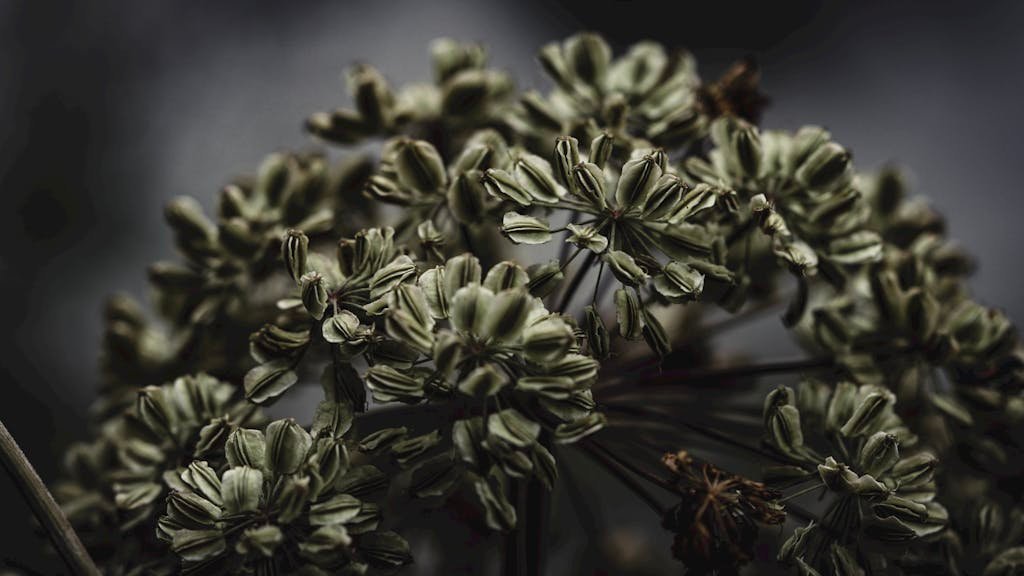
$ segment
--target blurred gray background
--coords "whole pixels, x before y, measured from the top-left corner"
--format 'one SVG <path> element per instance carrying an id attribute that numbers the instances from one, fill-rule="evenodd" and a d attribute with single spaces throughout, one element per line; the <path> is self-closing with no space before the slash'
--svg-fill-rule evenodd
<path id="1" fill-rule="evenodd" d="M 47 481 L 57 475 L 59 449 L 84 432 L 83 418 L 96 385 L 101 303 L 106 295 L 119 290 L 145 297 L 145 265 L 173 252 L 162 220 L 162 205 L 174 195 L 192 194 L 209 206 L 216 190 L 232 176 L 253 170 L 266 152 L 309 145 L 300 127 L 307 113 L 347 103 L 341 74 L 353 61 L 372 61 L 395 83 L 429 79 L 428 41 L 442 35 L 487 43 L 495 65 L 511 70 L 521 86 L 546 87 L 532 56 L 539 45 L 585 28 L 603 32 L 618 48 L 644 37 L 690 48 L 698 57 L 704 77 L 713 78 L 732 60 L 752 54 L 763 67 L 763 87 L 772 100 L 763 122 L 769 128 L 795 128 L 804 123 L 820 123 L 853 152 L 859 168 L 875 168 L 890 161 L 909 168 L 916 189 L 947 215 L 952 234 L 982 262 L 972 285 L 981 301 L 1004 308 L 1014 319 L 1024 318 L 1018 244 L 1024 237 L 1021 196 L 1024 83 L 1024 5 L 1018 2 L 950 3 L 897 1 L 844 5 L 808 0 L 789 2 L 615 2 L 379 1 L 375 3 L 232 1 L 218 3 L 0 0 L 0 327 L 1 416 Z M 0 558 L 48 575 L 61 567 L 46 556 L 7 477 L 0 478 Z"/>

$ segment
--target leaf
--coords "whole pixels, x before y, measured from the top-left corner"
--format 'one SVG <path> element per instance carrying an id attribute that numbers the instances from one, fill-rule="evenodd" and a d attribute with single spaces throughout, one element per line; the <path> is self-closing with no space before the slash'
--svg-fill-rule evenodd
<path id="1" fill-rule="evenodd" d="M 503 218 L 501 230 L 510 240 L 517 244 L 542 244 L 551 240 L 551 233 L 548 224 L 535 217 L 521 215 L 515 212 L 507 212 Z"/>

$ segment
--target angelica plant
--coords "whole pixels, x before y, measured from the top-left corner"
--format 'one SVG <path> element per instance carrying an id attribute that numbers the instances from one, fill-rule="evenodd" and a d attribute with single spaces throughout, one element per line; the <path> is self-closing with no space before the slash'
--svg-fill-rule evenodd
<path id="1" fill-rule="evenodd" d="M 407 521 L 427 509 L 451 506 L 468 526 L 500 544 L 504 575 L 543 574 L 551 494 L 566 495 L 588 530 L 599 531 L 582 491 L 603 488 L 574 474 L 572 452 L 589 459 L 636 496 L 688 575 L 789 570 L 801 574 L 1016 574 L 1024 570 L 1020 503 L 1024 366 L 1015 328 L 1005 316 L 972 300 L 965 285 L 972 261 L 945 237 L 943 218 L 909 194 L 897 172 L 857 173 L 850 152 L 819 126 L 787 132 L 758 128 L 763 97 L 754 65 L 741 61 L 714 82 L 702 82 L 692 55 L 643 41 L 617 57 L 600 35 L 586 33 L 543 47 L 538 58 L 554 84 L 550 92 L 517 92 L 508 74 L 488 68 L 484 47 L 443 40 L 433 45 L 434 83 L 394 89 L 376 69 L 360 64 L 348 77 L 354 107 L 313 113 L 305 127 L 326 148 L 378 143 L 372 155 L 274 153 L 253 175 L 225 186 L 210 217 L 191 199 L 175 199 L 165 212 L 181 259 L 152 266 L 153 314 L 125 296 L 109 301 L 102 352 L 103 377 L 91 437 L 67 450 L 67 473 L 52 489 L 75 530 L 47 521 L 55 540 L 80 537 L 92 558 L 59 545 L 75 572 L 116 574 L 370 574 L 408 571 L 416 548 L 402 534 Z M 711 341 L 718 331 L 784 305 L 778 322 L 807 353 L 804 357 L 752 365 L 720 358 Z M 316 406 L 282 416 L 276 402 L 307 386 L 319 391 Z M 605 553 L 601 570 L 638 570 Z M 790 381 L 770 390 L 756 384 L 768 374 Z M 760 408 L 740 401 L 751 394 L 766 394 Z"/>

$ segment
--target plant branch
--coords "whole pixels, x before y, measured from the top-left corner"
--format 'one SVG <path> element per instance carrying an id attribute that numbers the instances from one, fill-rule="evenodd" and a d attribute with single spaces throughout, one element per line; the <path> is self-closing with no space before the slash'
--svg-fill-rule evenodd
<path id="1" fill-rule="evenodd" d="M 99 576 L 100 572 L 94 563 L 64 514 L 4 424 L 0 421 L 0 456 L 4 467 L 14 481 L 26 502 L 37 519 L 46 531 L 50 539 L 72 574 L 78 575 Z"/>

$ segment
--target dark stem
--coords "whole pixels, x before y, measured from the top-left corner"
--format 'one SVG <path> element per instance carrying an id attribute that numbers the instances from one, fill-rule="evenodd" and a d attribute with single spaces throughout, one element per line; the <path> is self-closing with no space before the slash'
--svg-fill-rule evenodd
<path id="1" fill-rule="evenodd" d="M 577 269 L 571 281 L 563 295 L 559 305 L 555 310 L 558 312 L 566 312 L 567 307 L 570 303 L 580 284 L 589 271 L 597 255 L 595 252 L 590 251 L 584 260 Z"/>
<path id="2" fill-rule="evenodd" d="M 605 387 L 601 392 L 604 397 L 622 393 L 649 386 L 661 386 L 670 385 L 687 386 L 717 384 L 724 380 L 750 378 L 783 373 L 830 368 L 834 366 L 834 359 L 826 357 L 819 357 L 742 366 L 718 368 L 682 369 L 663 371 L 650 378 L 639 380 L 634 379 L 643 375 L 641 371 L 629 372 L 618 374 L 622 376 L 634 377 L 624 382 Z"/>
<path id="3" fill-rule="evenodd" d="M 4 424 L 0 421 L 0 456 L 4 467 L 13 480 L 35 516 L 46 531 L 50 540 L 66 564 L 71 573 L 77 575 L 99 576 L 100 572 L 94 563 L 64 514 Z"/>
<path id="4" fill-rule="evenodd" d="M 618 462 L 597 448 L 588 440 L 584 440 L 574 444 L 583 450 L 594 460 L 602 466 L 633 492 L 661 517 L 666 513 L 666 509 L 656 497 L 649 491 L 647 487 L 631 474 Z"/>

